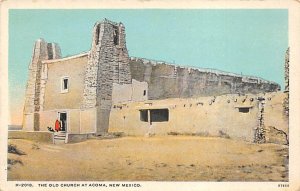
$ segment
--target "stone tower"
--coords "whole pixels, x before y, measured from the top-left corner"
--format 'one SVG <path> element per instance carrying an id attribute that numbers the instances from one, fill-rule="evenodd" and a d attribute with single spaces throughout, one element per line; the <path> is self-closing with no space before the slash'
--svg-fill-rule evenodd
<path id="1" fill-rule="evenodd" d="M 43 92 L 45 87 L 45 80 L 43 76 L 44 67 L 42 63 L 43 60 L 48 60 L 61 58 L 61 51 L 59 46 L 55 43 L 48 43 L 42 39 L 38 39 L 34 45 L 32 57 L 29 67 L 29 73 L 28 80 L 26 88 L 25 97 L 23 124 L 23 129 L 31 131 L 39 131 L 39 112 L 43 110 L 43 106 L 44 96 Z"/>
<path id="2" fill-rule="evenodd" d="M 127 52 L 125 37 L 125 26 L 121 23 L 116 23 L 105 19 L 101 22 L 97 22 L 94 26 L 92 44 L 88 57 L 88 62 L 85 77 L 83 99 L 81 108 L 83 109 L 96 108 L 97 112 L 97 133 L 107 132 L 109 119 L 109 116 L 112 103 L 112 91 L 113 83 L 124 84 L 131 84 L 131 78 L 128 51 Z"/>

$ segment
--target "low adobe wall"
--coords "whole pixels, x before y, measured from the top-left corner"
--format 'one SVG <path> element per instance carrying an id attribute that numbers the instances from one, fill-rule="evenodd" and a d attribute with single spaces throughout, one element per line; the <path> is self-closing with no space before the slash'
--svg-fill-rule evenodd
<path id="1" fill-rule="evenodd" d="M 49 132 L 38 131 L 34 132 L 26 131 L 8 131 L 8 139 L 23 139 L 35 141 L 39 142 L 52 143 L 53 143 L 53 133 Z"/>
<path id="2" fill-rule="evenodd" d="M 159 100 L 144 102 L 124 104 L 111 110 L 109 132 L 123 132 L 128 135 L 141 135 L 154 134 L 158 135 L 179 134 L 192 134 L 208 136 L 222 136 L 231 137 L 248 141 L 252 141 L 255 133 L 255 128 L 257 127 L 258 103 L 254 96 L 224 95 L 226 96 L 212 97 L 203 97 L 192 99 L 175 99 Z M 169 120 L 165 122 L 153 122 L 151 126 L 149 122 L 144 122 L 140 120 L 140 110 L 144 109 L 168 109 L 169 113 Z M 249 113 L 240 113 L 238 108 L 243 106 L 249 107 Z"/>
<path id="3" fill-rule="evenodd" d="M 259 126 L 259 117 L 263 116 L 264 120 L 264 127 L 269 128 L 271 126 L 281 130 L 288 134 L 288 119 L 282 111 L 283 107 L 282 102 L 286 95 L 280 91 L 276 93 L 262 94 L 250 94 L 242 96 L 235 94 L 212 97 L 205 97 L 182 99 L 151 100 L 143 102 L 117 104 L 111 111 L 109 127 L 109 132 L 122 132 L 127 135 L 137 136 L 151 134 L 161 135 L 176 134 L 190 134 L 206 136 L 221 136 L 253 142 L 255 142 L 257 130 Z M 140 110 L 147 109 L 168 109 L 169 113 L 169 120 L 164 122 L 153 122 L 150 126 L 150 122 L 145 122 L 140 119 Z M 265 132 L 266 141 L 272 142 L 277 134 Z M 258 106 L 262 97 L 264 101 L 265 110 L 261 113 Z M 238 108 L 249 108 L 249 112 L 242 112 L 243 110 Z"/>
<path id="4" fill-rule="evenodd" d="M 75 143 L 84 141 L 88 139 L 93 135 L 95 135 L 91 133 L 89 134 L 67 134 L 67 143 Z"/>
<path id="5" fill-rule="evenodd" d="M 82 110 L 78 109 L 60 109 L 47 111 L 43 111 L 39 112 L 40 119 L 39 124 L 39 129 L 42 131 L 48 131 L 46 127 L 51 127 L 54 129 L 55 122 L 58 117 L 58 112 L 66 112 L 67 114 L 67 133 L 76 134 L 83 134 L 92 133 L 96 132 L 96 121 L 97 117 L 96 115 L 96 111 L 95 107 L 90 109 L 86 109 Z"/>
<path id="6" fill-rule="evenodd" d="M 289 98 L 287 93 L 277 92 L 279 93 L 272 93 L 266 94 L 266 101 L 264 109 L 264 118 L 265 134 L 266 142 L 272 143 L 283 144 L 288 144 L 289 142 L 289 125 L 288 112 L 286 111 L 285 104 L 285 100 Z"/>

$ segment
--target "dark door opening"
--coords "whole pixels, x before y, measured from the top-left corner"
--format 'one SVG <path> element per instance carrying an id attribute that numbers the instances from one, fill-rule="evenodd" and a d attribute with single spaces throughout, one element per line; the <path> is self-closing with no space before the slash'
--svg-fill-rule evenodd
<path id="1" fill-rule="evenodd" d="M 67 113 L 59 113 L 61 124 L 61 131 L 66 131 L 67 127 Z"/>

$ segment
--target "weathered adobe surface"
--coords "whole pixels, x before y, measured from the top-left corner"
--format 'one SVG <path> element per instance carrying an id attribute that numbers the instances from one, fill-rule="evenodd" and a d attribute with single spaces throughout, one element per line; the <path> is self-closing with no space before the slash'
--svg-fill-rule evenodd
<path id="1" fill-rule="evenodd" d="M 156 99 L 175 98 L 177 97 L 184 98 L 200 96 L 213 96 L 218 95 L 239 93 L 244 94 L 255 94 L 265 92 L 272 92 L 280 90 L 280 86 L 276 83 L 265 80 L 257 77 L 243 76 L 231 73 L 208 69 L 188 68 L 176 66 L 171 64 L 138 58 L 131 58 L 130 63 L 130 67 L 132 78 L 139 81 L 146 81 L 149 86 L 149 99 L 153 100 Z"/>

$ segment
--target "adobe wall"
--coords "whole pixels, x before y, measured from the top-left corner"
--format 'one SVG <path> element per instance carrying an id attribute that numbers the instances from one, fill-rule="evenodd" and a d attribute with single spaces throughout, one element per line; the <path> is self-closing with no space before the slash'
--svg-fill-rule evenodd
<path id="1" fill-rule="evenodd" d="M 20 131 L 8 131 L 8 139 L 23 139 L 35 141 L 39 142 L 52 143 L 53 143 L 53 133 L 47 132 L 38 132 L 30 131 L 32 132 L 26 131 L 28 132 Z"/>
<path id="2" fill-rule="evenodd" d="M 178 97 L 183 98 L 203 96 L 214 96 L 218 95 L 239 93 L 246 94 L 255 94 L 263 92 L 271 92 L 276 91 L 281 88 L 278 84 L 255 77 L 243 76 L 237 74 L 215 70 L 182 67 L 162 62 L 149 60 L 138 58 L 131 58 L 130 65 L 130 70 L 133 79 L 147 82 L 149 86 L 149 99 L 154 100 L 159 99 L 174 98 Z"/>
<path id="3" fill-rule="evenodd" d="M 278 92 L 276 93 L 270 93 L 266 94 L 266 101 L 264 109 L 264 118 L 265 138 L 265 142 L 279 143 L 284 144 L 288 144 L 289 134 L 289 121 L 288 114 L 286 111 L 285 104 L 285 100 L 288 99 L 288 93 Z"/>
<path id="4" fill-rule="evenodd" d="M 54 125 L 56 120 L 58 116 L 58 112 L 66 112 L 67 114 L 67 133 L 74 134 L 80 134 L 95 133 L 96 131 L 96 108 L 90 108 L 92 109 L 87 109 L 83 110 L 79 109 L 58 109 L 46 111 L 43 111 L 39 112 L 40 118 L 40 131 L 48 131 L 47 127 L 52 127 L 54 130 Z"/>
<path id="5" fill-rule="evenodd" d="M 145 82 L 140 82 L 133 79 L 131 84 L 118 84 L 114 83 L 113 85 L 112 96 L 112 103 L 119 103 L 131 101 L 132 102 L 143 101 L 148 100 L 148 96 L 147 98 L 148 92 L 148 84 Z"/>
<path id="6" fill-rule="evenodd" d="M 85 75 L 85 71 L 88 59 L 87 58 L 87 54 L 82 54 L 84 55 L 79 55 L 74 58 L 67 58 L 49 62 L 49 61 L 44 62 L 47 72 L 46 83 L 45 87 L 44 100 L 44 110 L 63 109 L 67 108 L 70 109 L 79 109 L 81 105 L 81 102 L 83 98 L 84 81 Z M 62 92 L 61 88 L 62 84 L 62 77 L 68 77 L 69 85 L 68 92 Z"/>
<path id="7" fill-rule="evenodd" d="M 214 97 L 203 97 L 183 99 L 151 100 L 143 102 L 133 103 L 124 103 L 116 106 L 111 112 L 109 128 L 109 132 L 123 132 L 128 135 L 141 135 L 154 134 L 158 135 L 177 134 L 193 134 L 207 136 L 224 136 L 254 142 L 256 141 L 256 136 L 259 123 L 259 118 L 261 115 L 259 111 L 259 97 L 266 97 L 266 109 L 264 114 L 265 126 L 273 125 L 277 128 L 287 130 L 287 118 L 277 117 L 284 113 L 276 113 L 282 107 L 282 101 L 283 95 L 274 95 L 262 94 L 258 95 L 248 94 L 244 96 L 234 95 L 226 95 Z M 158 109 L 169 108 L 169 122 L 153 122 L 151 126 L 149 122 L 144 122 L 140 120 L 140 114 L 139 110 L 144 109 Z M 248 114 L 239 111 L 239 107 L 250 107 Z M 270 101 L 267 97 L 272 97 Z M 270 107 L 275 110 L 269 110 Z"/>
<path id="8" fill-rule="evenodd" d="M 67 143 L 75 143 L 84 141 L 88 139 L 90 134 L 67 134 Z"/>

